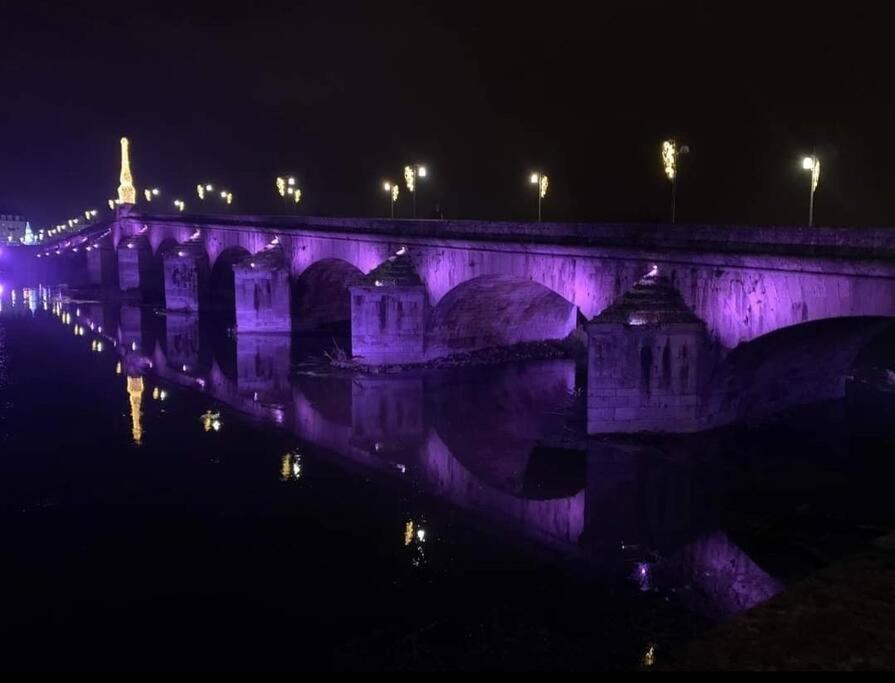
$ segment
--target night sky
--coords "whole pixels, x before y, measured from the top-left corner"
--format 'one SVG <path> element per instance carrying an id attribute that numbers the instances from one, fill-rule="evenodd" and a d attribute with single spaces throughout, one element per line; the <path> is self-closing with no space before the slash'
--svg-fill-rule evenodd
<path id="1" fill-rule="evenodd" d="M 539 168 L 552 177 L 545 219 L 612 221 L 660 221 L 668 216 L 669 191 L 658 159 L 661 140 L 672 135 L 692 147 L 681 176 L 678 218 L 687 222 L 787 224 L 806 221 L 809 182 L 798 160 L 816 149 L 824 169 L 816 206 L 819 224 L 895 224 L 895 109 L 889 21 L 856 3 L 839 3 L 834 12 L 817 3 L 648 3 L 371 2 L 208 3 L 0 1 L 0 205 L 24 212 L 40 227 L 105 204 L 117 186 L 119 136 L 130 136 L 136 186 L 157 185 L 195 205 L 194 184 L 209 180 L 234 191 L 239 212 L 275 211 L 274 176 L 294 172 L 306 194 L 301 213 L 324 215 L 382 215 L 388 205 L 380 181 L 399 178 L 404 163 L 425 162 L 432 172 L 420 195 L 420 216 L 428 216 L 436 199 L 450 218 L 532 218 L 537 204 L 528 173 Z"/>

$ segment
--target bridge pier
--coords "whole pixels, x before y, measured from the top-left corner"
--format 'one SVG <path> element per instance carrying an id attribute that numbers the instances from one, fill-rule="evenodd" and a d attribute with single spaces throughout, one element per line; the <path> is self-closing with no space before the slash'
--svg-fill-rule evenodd
<path id="1" fill-rule="evenodd" d="M 90 247 L 86 253 L 87 275 L 87 283 L 92 286 L 107 287 L 115 287 L 118 283 L 118 269 L 115 250 L 110 240 L 105 239 Z"/>
<path id="2" fill-rule="evenodd" d="M 170 367 L 185 373 L 200 366 L 200 330 L 198 316 L 187 313 L 173 313 L 165 316 L 165 334 L 166 356 Z"/>
<path id="3" fill-rule="evenodd" d="M 259 401 L 270 403 L 287 403 L 291 395 L 291 388 L 288 382 L 291 358 L 290 337 L 281 335 L 277 336 L 252 334 L 238 334 L 236 340 L 237 368 L 237 386 L 240 394 L 251 396 Z"/>
<path id="4" fill-rule="evenodd" d="M 375 269 L 358 284 L 351 287 L 351 319 L 352 353 L 360 363 L 369 365 L 388 364 L 417 363 L 425 360 L 425 345 L 427 302 L 427 294 L 406 253 L 392 257 Z"/>
<path id="5" fill-rule="evenodd" d="M 118 279 L 121 292 L 142 297 L 150 293 L 152 280 L 153 259 L 151 247 L 145 237 L 135 236 L 124 240 L 119 244 L 117 256 L 118 260 Z"/>
<path id="6" fill-rule="evenodd" d="M 352 383 L 352 444 L 364 451 L 383 455 L 387 452 L 400 453 L 422 444 L 426 435 L 424 416 L 424 385 L 421 377 L 357 377 Z"/>
<path id="7" fill-rule="evenodd" d="M 195 245 L 183 245 L 163 255 L 165 302 L 166 309 L 170 311 L 189 312 L 197 312 L 207 300 L 210 271 L 208 257 L 202 249 Z"/>
<path id="8" fill-rule="evenodd" d="M 120 309 L 118 337 L 119 342 L 127 352 L 142 355 L 147 355 L 153 352 L 157 338 L 153 313 L 138 305 L 122 305 Z"/>
<path id="9" fill-rule="evenodd" d="M 292 330 L 291 311 L 291 287 L 289 271 L 279 252 L 271 252 L 257 255 L 234 265 L 234 271 L 236 326 L 239 332 L 258 333 L 288 333 Z"/>
<path id="10" fill-rule="evenodd" d="M 680 295 L 666 279 L 648 276 L 588 325 L 588 372 L 587 421 L 589 434 L 652 432 L 677 433 L 695 432 L 707 427 L 705 392 L 711 356 L 711 347 L 705 326 L 683 302 Z"/>

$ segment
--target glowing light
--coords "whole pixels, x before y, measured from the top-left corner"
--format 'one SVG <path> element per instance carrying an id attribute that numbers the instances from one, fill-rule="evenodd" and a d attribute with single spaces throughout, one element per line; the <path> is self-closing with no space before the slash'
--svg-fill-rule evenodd
<path id="1" fill-rule="evenodd" d="M 151 190 L 145 188 L 144 192 L 144 196 L 147 202 L 151 202 L 153 196 Z"/>
<path id="2" fill-rule="evenodd" d="M 295 188 L 294 193 L 293 195 L 295 204 L 296 204 L 300 203 L 302 195 L 301 190 L 297 188 Z"/>
<path id="3" fill-rule="evenodd" d="M 649 644 L 646 650 L 642 659 L 642 666 L 647 668 L 655 666 L 656 654 L 656 648 L 654 644 Z"/>
<path id="4" fill-rule="evenodd" d="M 385 182 L 383 186 L 384 191 L 387 193 L 391 193 L 392 185 L 390 182 Z"/>
<path id="5" fill-rule="evenodd" d="M 285 197 L 286 191 L 286 185 L 287 187 L 286 179 L 282 177 L 276 177 L 276 188 L 278 193 L 281 197 Z"/>
<path id="6" fill-rule="evenodd" d="M 820 160 L 816 156 L 804 158 L 802 164 L 804 170 L 812 172 L 812 192 L 816 192 L 819 185 L 821 166 Z"/>
<path id="7" fill-rule="evenodd" d="M 659 273 L 659 269 L 658 265 L 653 264 L 651 267 L 650 271 L 648 272 L 647 277 L 652 278 L 658 277 Z"/>
<path id="8" fill-rule="evenodd" d="M 540 198 L 542 199 L 546 197 L 549 185 L 549 180 L 547 175 L 541 175 L 540 178 L 539 190 Z"/>
<path id="9" fill-rule="evenodd" d="M 123 136 L 120 141 L 121 145 L 121 159 L 120 184 L 118 190 L 118 203 L 134 205 L 136 202 L 136 190 L 133 184 L 133 179 L 130 167 L 129 152 L 129 139 Z"/>
<path id="10" fill-rule="evenodd" d="M 402 256 L 406 254 L 408 250 L 406 246 L 401 246 L 396 253 L 396 256 Z"/>
<path id="11" fill-rule="evenodd" d="M 178 199 L 173 202 L 174 206 L 178 209 L 178 211 L 182 213 L 185 209 L 185 202 L 182 200 Z"/>
<path id="12" fill-rule="evenodd" d="M 299 452 L 293 451 L 282 456 L 281 461 L 280 479 L 284 482 L 289 481 L 296 481 L 300 479 L 303 473 L 302 462 L 302 457 Z"/>
<path id="13" fill-rule="evenodd" d="M 144 386 L 143 377 L 128 377 L 127 382 L 127 389 L 129 397 L 131 409 L 132 431 L 132 435 L 135 445 L 141 445 L 143 432 L 141 421 L 142 416 L 141 409 Z"/>
<path id="14" fill-rule="evenodd" d="M 410 545 L 413 541 L 414 535 L 414 523 L 412 520 L 405 523 L 404 539 L 404 543 L 405 547 Z"/>
<path id="15" fill-rule="evenodd" d="M 136 342 L 136 341 L 133 341 L 131 345 L 131 350 L 136 353 L 138 346 Z"/>
<path id="16" fill-rule="evenodd" d="M 530 182 L 534 185 L 538 185 L 540 176 L 538 173 L 533 173 L 530 178 Z"/>
<path id="17" fill-rule="evenodd" d="M 392 203 L 396 203 L 399 197 L 400 189 L 400 185 L 396 184 L 392 186 Z"/>
<path id="18" fill-rule="evenodd" d="M 670 181 L 674 181 L 677 174 L 677 161 L 678 151 L 676 143 L 672 140 L 663 142 L 662 149 L 662 158 L 664 167 L 664 171 L 667 177 Z"/>
<path id="19" fill-rule="evenodd" d="M 110 199 L 108 201 L 108 205 L 110 210 L 114 210 L 116 205 L 114 200 Z"/>
<path id="20" fill-rule="evenodd" d="M 416 175 L 412 166 L 406 166 L 404 170 L 404 175 L 405 183 L 409 192 L 413 193 L 415 190 L 415 183 Z"/>
<path id="21" fill-rule="evenodd" d="M 204 200 L 206 191 L 204 186 L 200 184 L 196 186 L 197 195 L 200 200 Z"/>
<path id="22" fill-rule="evenodd" d="M 295 186 L 296 182 L 295 178 L 293 177 L 289 177 L 288 180 L 288 184 L 290 187 Z"/>
<path id="23" fill-rule="evenodd" d="M 209 410 L 200 417 L 205 432 L 215 431 L 216 432 L 220 431 L 223 425 L 220 419 L 220 413 Z"/>

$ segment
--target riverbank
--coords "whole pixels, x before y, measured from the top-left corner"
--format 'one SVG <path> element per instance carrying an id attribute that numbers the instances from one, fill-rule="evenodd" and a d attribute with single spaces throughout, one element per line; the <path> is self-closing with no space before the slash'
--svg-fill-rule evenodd
<path id="1" fill-rule="evenodd" d="M 696 640 L 679 654 L 674 655 L 660 668 L 677 671 L 814 671 L 879 671 L 895 669 L 895 612 L 891 609 L 895 601 L 895 532 L 876 541 L 871 549 L 842 560 L 794 585 L 775 598 Z"/>
<path id="2" fill-rule="evenodd" d="M 395 374 L 415 370 L 442 369 L 492 365 L 522 361 L 567 359 L 585 362 L 586 354 L 586 339 L 582 342 L 576 338 L 571 337 L 563 340 L 521 343 L 506 347 L 496 347 L 461 353 L 434 359 L 425 362 L 379 365 L 366 365 L 349 357 L 339 349 L 332 353 L 327 354 L 331 366 L 338 369 L 369 374 Z"/>

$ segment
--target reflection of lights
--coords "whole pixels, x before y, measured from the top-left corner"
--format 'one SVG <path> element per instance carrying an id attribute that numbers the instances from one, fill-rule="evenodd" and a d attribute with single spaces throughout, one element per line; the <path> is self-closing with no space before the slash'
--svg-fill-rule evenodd
<path id="1" fill-rule="evenodd" d="M 424 565 L 426 561 L 425 546 L 427 538 L 427 530 L 418 524 L 415 524 L 413 520 L 409 520 L 405 523 L 404 534 L 404 546 L 412 549 L 412 565 L 417 568 Z"/>
<path id="2" fill-rule="evenodd" d="M 136 445 L 141 445 L 142 441 L 141 407 L 144 385 L 142 377 L 128 377 L 127 382 L 127 389 L 130 401 L 132 425 L 132 434 L 133 440 Z"/>
<path id="3" fill-rule="evenodd" d="M 656 653 L 656 648 L 654 644 L 650 643 L 647 648 L 641 660 L 642 666 L 647 667 L 651 667 L 655 665 Z"/>
<path id="4" fill-rule="evenodd" d="M 205 432 L 219 432 L 223 425 L 220 417 L 220 413 L 209 410 L 201 416 L 201 419 Z"/>
<path id="5" fill-rule="evenodd" d="M 302 462 L 302 457 L 298 450 L 282 455 L 281 464 L 280 478 L 282 482 L 291 481 L 296 481 L 300 479 L 303 473 Z"/>
<path id="6" fill-rule="evenodd" d="M 131 344 L 131 350 L 134 352 L 136 352 L 138 348 L 137 342 L 135 341 L 134 340 Z"/>
<path id="7" fill-rule="evenodd" d="M 647 275 L 647 277 L 652 278 L 654 278 L 658 277 L 659 273 L 659 269 L 658 265 L 652 264 L 651 269 Z"/>

